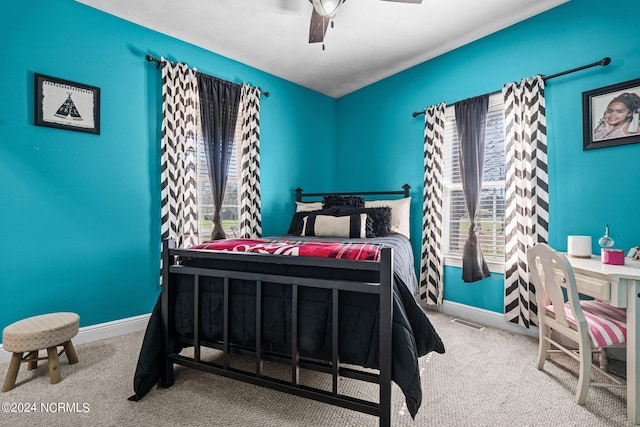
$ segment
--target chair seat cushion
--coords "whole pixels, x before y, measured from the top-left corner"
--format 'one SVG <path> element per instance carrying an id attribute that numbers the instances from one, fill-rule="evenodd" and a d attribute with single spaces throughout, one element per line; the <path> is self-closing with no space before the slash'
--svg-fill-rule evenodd
<path id="1" fill-rule="evenodd" d="M 580 304 L 589 328 L 589 334 L 595 347 L 603 347 L 621 344 L 626 342 L 627 327 L 626 322 L 626 309 L 622 308 L 613 307 L 605 303 L 594 300 L 581 300 Z M 576 324 L 575 318 L 568 302 L 565 305 L 566 319 L 575 326 Z M 554 313 L 552 304 L 546 307 L 549 312 Z"/>
<path id="2" fill-rule="evenodd" d="M 76 313 L 62 312 L 39 315 L 27 318 L 11 324 L 4 328 L 3 333 L 3 348 L 7 351 L 17 353 L 34 351 L 44 349 L 62 344 L 70 340 L 78 333 L 79 327 L 79 317 Z"/>

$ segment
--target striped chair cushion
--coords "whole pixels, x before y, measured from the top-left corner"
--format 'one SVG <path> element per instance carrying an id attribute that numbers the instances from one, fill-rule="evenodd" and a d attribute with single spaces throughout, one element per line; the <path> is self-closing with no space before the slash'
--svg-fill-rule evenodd
<path id="1" fill-rule="evenodd" d="M 589 328 L 589 333 L 593 343 L 597 347 L 602 347 L 620 344 L 626 342 L 627 327 L 626 324 L 626 309 L 613 307 L 607 304 L 594 300 L 583 300 L 580 304 Z M 576 325 L 575 318 L 568 302 L 565 305 L 566 318 L 569 322 Z M 549 312 L 554 313 L 553 306 L 551 305 L 546 307 Z"/>

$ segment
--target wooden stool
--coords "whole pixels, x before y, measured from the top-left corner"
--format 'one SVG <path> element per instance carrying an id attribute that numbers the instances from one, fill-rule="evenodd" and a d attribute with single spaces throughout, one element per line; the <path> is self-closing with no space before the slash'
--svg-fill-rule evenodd
<path id="1" fill-rule="evenodd" d="M 3 346 L 5 350 L 13 353 L 2 390 L 2 392 L 6 392 L 14 388 L 20 365 L 23 361 L 28 364 L 28 370 L 36 369 L 38 360 L 48 359 L 48 362 L 51 384 L 55 384 L 61 381 L 61 377 L 59 369 L 59 356 L 65 351 L 70 364 L 78 363 L 78 358 L 72 343 L 71 339 L 77 335 L 79 328 L 79 316 L 74 313 L 64 312 L 40 315 L 21 320 L 7 326 L 3 331 Z M 38 351 L 47 349 L 47 357 L 38 358 Z M 58 353 L 57 346 L 63 346 L 63 350 Z"/>

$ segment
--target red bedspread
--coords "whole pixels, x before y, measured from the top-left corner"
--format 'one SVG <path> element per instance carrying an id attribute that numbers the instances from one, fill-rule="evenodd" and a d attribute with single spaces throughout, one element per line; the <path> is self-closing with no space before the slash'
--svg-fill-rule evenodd
<path id="1" fill-rule="evenodd" d="M 346 259 L 355 260 L 379 260 L 380 252 L 382 245 L 372 243 L 311 241 L 244 239 L 230 239 L 208 242 L 193 246 L 189 249 L 230 251 L 237 252 L 245 252 L 299 256 Z"/>

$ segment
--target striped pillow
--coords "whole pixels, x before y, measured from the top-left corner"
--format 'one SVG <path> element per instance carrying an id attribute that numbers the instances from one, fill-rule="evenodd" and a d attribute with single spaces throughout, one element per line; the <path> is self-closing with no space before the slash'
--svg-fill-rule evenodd
<path id="1" fill-rule="evenodd" d="M 327 215 L 310 215 L 303 218 L 303 227 L 301 235 L 304 236 L 334 237 L 367 238 L 367 227 L 371 230 L 371 220 L 367 214 L 363 213 L 354 215 L 336 217 Z"/>

